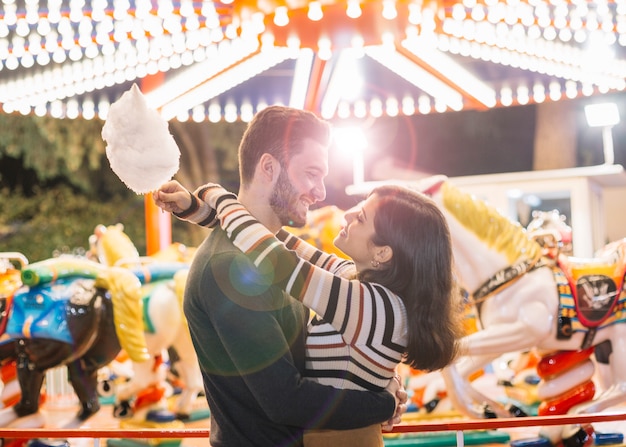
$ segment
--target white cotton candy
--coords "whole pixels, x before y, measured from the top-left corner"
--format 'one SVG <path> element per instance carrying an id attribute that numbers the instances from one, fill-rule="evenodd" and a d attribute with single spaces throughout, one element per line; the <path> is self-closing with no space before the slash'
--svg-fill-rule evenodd
<path id="1" fill-rule="evenodd" d="M 150 109 L 136 84 L 134 84 L 130 90 L 124 93 L 118 101 L 111 105 L 102 132 L 102 137 L 107 143 L 106 154 L 113 172 L 132 190 L 138 194 L 145 194 L 156 190 L 163 184 L 170 180 L 179 169 L 180 151 L 169 131 L 167 120 L 163 120 L 157 111 Z"/>

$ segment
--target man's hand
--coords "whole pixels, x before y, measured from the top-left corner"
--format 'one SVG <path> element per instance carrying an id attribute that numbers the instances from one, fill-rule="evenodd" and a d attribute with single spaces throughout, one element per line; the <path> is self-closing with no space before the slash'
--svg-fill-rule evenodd
<path id="1" fill-rule="evenodd" d="M 157 206 L 158 206 L 165 211 L 175 213 L 180 213 L 188 209 L 191 204 L 191 198 L 190 194 L 178 181 L 173 180 L 166 183 L 153 193 L 153 198 Z"/>
<path id="2" fill-rule="evenodd" d="M 394 397 L 396 401 L 396 410 L 392 418 L 386 422 L 382 424 L 382 431 L 391 431 L 395 425 L 400 423 L 402 414 L 406 413 L 407 407 L 408 395 L 402 384 L 400 375 L 396 373 L 394 377 L 386 388 Z"/>

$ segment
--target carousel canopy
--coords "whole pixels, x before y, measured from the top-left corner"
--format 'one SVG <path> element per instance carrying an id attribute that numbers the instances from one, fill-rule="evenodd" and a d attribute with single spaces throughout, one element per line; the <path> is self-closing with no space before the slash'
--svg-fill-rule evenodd
<path id="1" fill-rule="evenodd" d="M 278 103 L 312 110 L 327 118 L 409 115 L 511 106 L 622 91 L 626 86 L 626 0 L 317 0 L 201 1 L 185 0 L 0 0 L 0 103 L 5 113 L 49 115 L 61 118 L 105 118 L 110 104 L 137 82 L 152 107 L 159 109 L 165 119 L 226 121 L 247 120 L 263 105 Z"/>

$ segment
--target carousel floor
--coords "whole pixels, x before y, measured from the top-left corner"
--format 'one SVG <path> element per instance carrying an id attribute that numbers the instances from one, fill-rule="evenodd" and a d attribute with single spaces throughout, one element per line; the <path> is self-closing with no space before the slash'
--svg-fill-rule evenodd
<path id="1" fill-rule="evenodd" d="M 536 438 L 539 434 L 539 427 L 520 427 L 518 428 L 493 430 L 485 433 L 471 433 L 465 432 L 465 445 L 488 447 L 498 447 L 509 446 L 511 441 L 515 440 Z M 420 447 L 456 447 L 456 433 L 450 432 L 439 433 L 429 433 L 404 435 L 394 435 L 386 438 L 385 443 L 387 447 L 413 446 Z M 70 420 L 78 409 L 72 395 L 59 397 L 51 402 L 46 402 L 42 408 L 46 423 L 45 428 L 57 428 L 63 426 L 64 422 Z M 120 420 L 113 417 L 113 410 L 111 405 L 104 405 L 101 410 L 81 427 L 87 429 L 113 429 L 120 428 Z M 134 447 L 143 445 L 150 447 L 150 444 L 137 444 L 131 441 L 125 445 L 104 440 L 95 440 L 91 438 L 69 438 L 70 447 L 100 447 L 106 445 L 110 447 Z M 626 419 L 625 421 L 593 423 L 594 431 L 601 433 L 613 433 L 626 434 Z M 181 447 L 211 447 L 207 438 L 190 438 L 182 440 Z M 189 428 L 209 428 L 209 418 L 205 418 L 184 424 Z M 197 408 L 200 414 L 207 411 L 206 400 L 202 397 L 197 400 Z M 626 404 L 622 407 L 612 409 L 613 413 L 626 413 Z M 601 447 L 626 447 L 622 443 L 604 445 Z M 413 417 L 408 417 L 407 423 L 414 424 L 419 422 Z M 484 380 L 486 386 L 490 386 L 490 378 L 486 376 Z M 428 422 L 434 422 L 434 418 L 428 418 Z"/>
<path id="2" fill-rule="evenodd" d="M 521 427 L 517 428 L 493 430 L 482 432 L 465 432 L 464 437 L 465 446 L 496 447 L 510 446 L 510 441 L 516 440 L 537 438 L 539 429 L 535 427 Z M 386 447 L 412 446 L 417 447 L 451 447 L 456 446 L 455 432 L 441 432 L 439 433 L 430 433 L 399 435 L 386 437 L 385 442 Z M 102 429 L 119 428 L 119 421 L 112 416 L 112 408 L 106 405 L 100 412 L 84 424 L 82 428 Z M 150 444 L 137 444 L 133 441 L 118 443 L 102 439 L 96 440 L 89 438 L 72 438 L 68 440 L 71 447 L 100 447 L 104 445 L 111 447 L 134 447 L 143 445 L 150 447 Z M 74 414 L 75 408 L 43 408 L 47 423 L 45 428 L 53 428 L 61 425 Z M 626 421 L 606 422 L 593 424 L 596 432 L 607 433 L 626 433 Z M 180 447 L 211 447 L 207 438 L 191 438 L 182 440 Z M 209 420 L 205 419 L 185 424 L 187 428 L 209 428 Z M 624 447 L 624 443 L 609 445 L 605 447 Z"/>
<path id="3" fill-rule="evenodd" d="M 45 428 L 55 428 L 63 426 L 64 421 L 71 420 L 77 410 L 77 406 L 73 405 L 44 405 L 42 412 L 44 413 L 46 422 Z M 120 420 L 113 417 L 113 407 L 110 405 L 104 405 L 100 411 L 81 426 L 81 428 L 90 429 L 115 429 L 120 428 Z M 95 440 L 90 438 L 72 438 L 68 440 L 71 447 L 101 447 L 108 444 L 106 440 L 102 439 L 99 443 Z M 191 438 L 182 440 L 181 447 L 211 447 L 208 438 Z M 184 423 L 186 428 L 209 428 L 209 418 L 204 418 L 191 422 Z M 205 413 L 207 409 L 205 398 L 199 398 L 197 404 L 198 410 Z M 133 444 L 133 440 L 128 445 L 129 447 Z M 149 447 L 151 444 L 142 444 Z M 125 447 L 118 444 L 117 447 Z M 115 447 L 111 445 L 108 447 Z"/>

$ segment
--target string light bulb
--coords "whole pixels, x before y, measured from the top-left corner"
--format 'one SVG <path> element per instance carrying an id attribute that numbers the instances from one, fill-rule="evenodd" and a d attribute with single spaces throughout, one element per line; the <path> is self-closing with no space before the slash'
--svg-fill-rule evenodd
<path id="1" fill-rule="evenodd" d="M 311 21 L 318 21 L 322 20 L 323 16 L 322 6 L 320 2 L 318 1 L 310 1 L 307 16 Z"/>
<path id="2" fill-rule="evenodd" d="M 359 0 L 348 0 L 347 5 L 346 15 L 350 18 L 355 19 L 361 16 L 362 12 Z"/>
<path id="3" fill-rule="evenodd" d="M 383 3 L 383 9 L 382 14 L 383 18 L 387 19 L 388 20 L 393 20 L 397 18 L 397 11 L 396 7 L 395 0 L 384 0 Z"/>
<path id="4" fill-rule="evenodd" d="M 287 6 L 278 6 L 275 11 L 274 17 L 273 21 L 276 26 L 283 27 L 289 24 L 288 10 Z"/>

